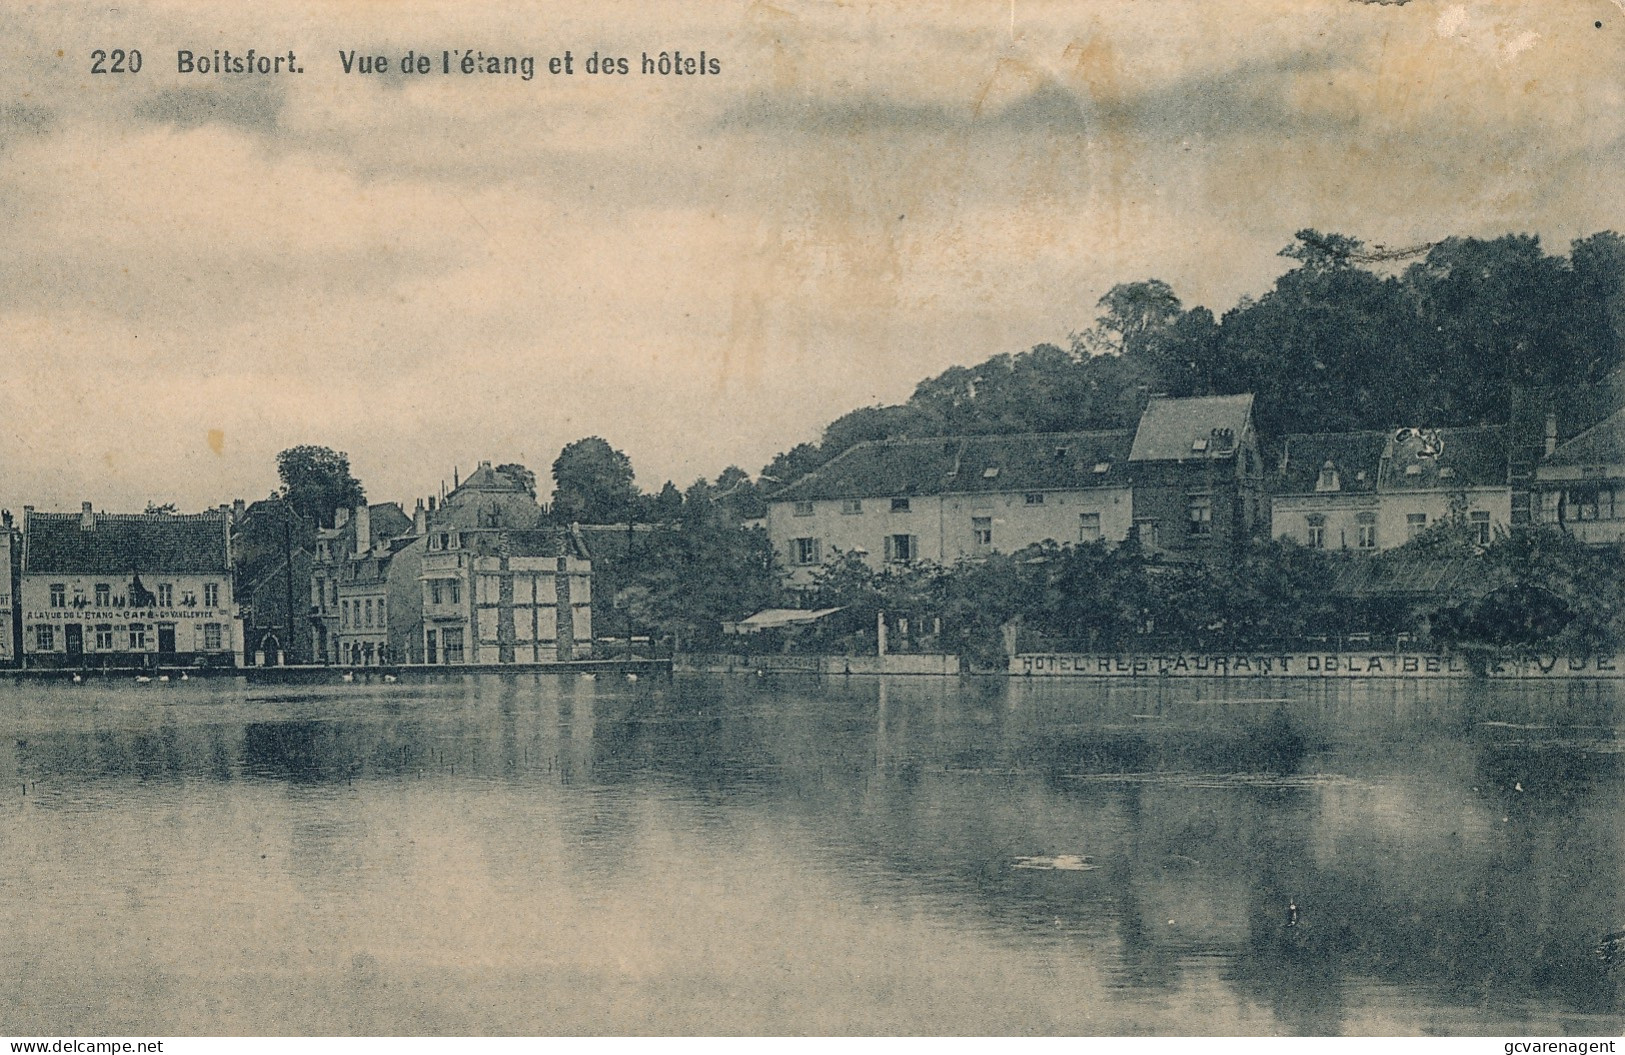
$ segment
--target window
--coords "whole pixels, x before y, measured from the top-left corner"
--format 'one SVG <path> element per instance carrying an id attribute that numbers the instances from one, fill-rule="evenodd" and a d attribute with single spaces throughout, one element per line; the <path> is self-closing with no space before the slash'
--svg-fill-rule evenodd
<path id="1" fill-rule="evenodd" d="M 1326 521 L 1324 516 L 1316 514 L 1307 516 L 1307 543 L 1310 549 L 1325 549 L 1325 539 Z"/>
<path id="2" fill-rule="evenodd" d="M 431 664 L 438 663 L 437 631 L 430 629 L 425 632 L 425 645 L 427 662 Z"/>
<path id="3" fill-rule="evenodd" d="M 1567 513 L 1570 518 L 1584 521 L 1613 518 L 1613 491 L 1588 488 L 1568 492 L 1566 497 Z"/>
<path id="4" fill-rule="evenodd" d="M 911 502 L 909 498 L 905 497 L 901 498 L 893 498 L 890 502 L 890 511 L 893 513 L 903 513 L 910 512 L 911 508 Z"/>
<path id="5" fill-rule="evenodd" d="M 129 649 L 139 651 L 146 649 L 146 626 L 141 623 L 131 623 L 128 628 Z"/>
<path id="6" fill-rule="evenodd" d="M 96 607 L 101 608 L 105 608 L 110 607 L 110 585 L 105 583 L 97 583 L 94 588 L 94 602 Z"/>
<path id="7" fill-rule="evenodd" d="M 918 558 L 918 543 L 917 536 L 902 534 L 886 535 L 885 544 L 885 561 L 899 563 L 907 563 Z"/>
<path id="8" fill-rule="evenodd" d="M 204 586 L 204 603 L 205 607 L 212 608 L 218 607 L 220 602 L 219 588 L 219 584 L 215 583 L 206 583 Z"/>
<path id="9" fill-rule="evenodd" d="M 1375 549 L 1377 545 L 1377 527 L 1375 514 L 1367 512 L 1356 514 L 1357 548 L 1362 549 Z"/>
<path id="10" fill-rule="evenodd" d="M 221 651 L 223 637 L 221 623 L 204 623 L 203 632 L 203 646 L 206 651 Z"/>
<path id="11" fill-rule="evenodd" d="M 1479 545 L 1489 545 L 1491 538 L 1491 531 L 1490 514 L 1486 511 L 1472 511 L 1469 515 L 1469 526 L 1472 536 Z"/>
<path id="12" fill-rule="evenodd" d="M 157 604 L 161 607 L 168 608 L 173 606 L 173 585 L 169 583 L 160 583 L 157 589 Z"/>
<path id="13" fill-rule="evenodd" d="M 1091 542 L 1098 541 L 1101 537 L 1101 515 L 1096 511 L 1095 513 L 1081 513 L 1079 520 L 1079 542 Z"/>
<path id="14" fill-rule="evenodd" d="M 842 504 L 841 511 L 843 515 L 856 515 L 862 513 L 862 503 L 861 499 L 852 498 L 854 499 L 843 499 Z"/>
<path id="15" fill-rule="evenodd" d="M 50 603 L 51 607 L 65 607 L 66 603 L 66 585 L 58 583 L 49 585 Z"/>
<path id="16" fill-rule="evenodd" d="M 1146 549 L 1155 549 L 1160 546 L 1160 529 L 1157 521 L 1150 519 L 1136 520 L 1134 525 L 1136 538 L 1140 545 Z"/>
<path id="17" fill-rule="evenodd" d="M 990 480 L 997 478 L 1000 471 L 999 467 L 993 466 L 985 467 L 982 473 L 982 478 Z"/>
<path id="18" fill-rule="evenodd" d="M 1316 492 L 1334 492 L 1340 490 L 1340 476 L 1332 462 L 1328 460 L 1321 469 L 1316 485 Z"/>
<path id="19" fill-rule="evenodd" d="M 1024 496 L 1024 503 L 1029 506 L 1042 505 L 1045 503 L 1045 494 L 1041 493 L 1026 493 Z"/>
<path id="20" fill-rule="evenodd" d="M 54 651 L 55 643 L 54 626 L 47 624 L 37 624 L 36 629 L 36 645 L 38 651 Z"/>
<path id="21" fill-rule="evenodd" d="M 1103 475 L 1109 472 L 1111 467 L 1111 462 L 1102 461 L 1094 464 L 1092 472 L 1097 475 Z"/>
<path id="22" fill-rule="evenodd" d="M 993 541 L 992 517 L 972 517 L 972 524 L 974 543 L 977 548 L 982 549 L 991 548 Z"/>
<path id="23" fill-rule="evenodd" d="M 814 515 L 814 503 L 810 501 L 798 501 L 794 503 L 793 512 L 795 516 L 810 516 Z"/>
<path id="24" fill-rule="evenodd" d="M 447 628 L 441 631 L 446 663 L 462 663 L 464 659 L 463 629 L 459 628 Z"/>
<path id="25" fill-rule="evenodd" d="M 364 601 L 364 625 L 371 628 L 373 624 L 373 602 L 370 598 Z"/>
<path id="26" fill-rule="evenodd" d="M 460 582 L 454 579 L 448 581 L 449 597 L 449 603 L 455 605 L 460 604 Z"/>
<path id="27" fill-rule="evenodd" d="M 1195 496 L 1188 499 L 1187 508 L 1187 521 L 1188 533 L 1192 536 L 1206 537 L 1212 535 L 1212 501 L 1210 496 Z"/>
<path id="28" fill-rule="evenodd" d="M 349 602 L 347 599 L 342 601 L 340 606 L 341 616 L 340 623 L 342 627 L 348 627 L 350 623 Z"/>
<path id="29" fill-rule="evenodd" d="M 1200 437 L 1193 440 L 1191 447 L 1192 453 L 1198 453 L 1207 451 L 1209 446 L 1209 439 Z"/>
<path id="30" fill-rule="evenodd" d="M 793 563 L 800 565 L 812 565 L 820 563 L 820 541 L 815 538 L 805 537 L 793 539 L 791 546 L 791 554 Z"/>
<path id="31" fill-rule="evenodd" d="M 1411 513 L 1406 516 L 1407 532 L 1407 539 L 1414 539 L 1426 529 L 1427 517 L 1425 513 Z"/>
<path id="32" fill-rule="evenodd" d="M 114 641 L 113 628 L 111 624 L 100 624 L 95 627 L 94 648 L 99 651 L 112 651 L 114 647 Z"/>
<path id="33" fill-rule="evenodd" d="M 432 605 L 439 605 L 443 603 L 442 584 L 440 580 L 432 580 L 429 585 Z"/>

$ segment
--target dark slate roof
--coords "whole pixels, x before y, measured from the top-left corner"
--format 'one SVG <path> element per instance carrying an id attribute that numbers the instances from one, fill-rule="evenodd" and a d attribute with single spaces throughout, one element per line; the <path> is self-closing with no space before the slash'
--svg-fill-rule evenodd
<path id="1" fill-rule="evenodd" d="M 1131 461 L 1173 461 L 1231 457 L 1247 429 L 1254 397 L 1250 394 L 1183 398 L 1152 397 L 1141 417 L 1130 456 Z M 1228 430 L 1233 444 L 1227 448 L 1210 442 L 1216 430 Z M 1197 451 L 1199 441 L 1206 447 Z"/>
<path id="2" fill-rule="evenodd" d="M 375 545 L 413 531 L 413 518 L 407 515 L 398 503 L 390 502 L 369 505 L 369 513 L 371 542 Z"/>
<path id="3" fill-rule="evenodd" d="M 1125 430 L 1092 432 L 954 437 L 874 441 L 857 444 L 816 470 L 771 495 L 772 502 L 970 493 L 997 493 L 1127 486 L 1126 464 L 1132 435 Z"/>
<path id="4" fill-rule="evenodd" d="M 1503 425 L 1420 431 L 1425 435 L 1419 439 L 1415 434 L 1418 430 L 1392 430 L 1385 449 L 1383 471 L 1378 487 L 1384 492 L 1465 487 L 1504 486 L 1509 482 L 1507 430 Z M 1436 453 L 1429 454 L 1435 440 L 1443 442 Z M 1416 473 L 1407 471 L 1414 465 Z"/>
<path id="5" fill-rule="evenodd" d="M 1275 492 L 1284 495 L 1315 494 L 1321 472 L 1329 461 L 1339 476 L 1338 494 L 1375 493 L 1382 460 L 1391 432 L 1384 430 L 1314 434 L 1293 434 L 1286 437 L 1282 465 Z"/>
<path id="6" fill-rule="evenodd" d="M 134 514 L 95 514 L 95 528 L 86 531 L 81 525 L 81 514 L 30 513 L 25 517 L 24 573 L 123 575 L 135 572 L 179 574 L 216 574 L 230 572 L 230 563 L 226 535 L 226 513 L 214 512 L 192 515 Z"/>
<path id="7" fill-rule="evenodd" d="M 1625 410 L 1620 410 L 1558 447 L 1552 455 L 1544 459 L 1545 464 L 1557 466 L 1587 466 L 1618 465 L 1625 461 Z"/>

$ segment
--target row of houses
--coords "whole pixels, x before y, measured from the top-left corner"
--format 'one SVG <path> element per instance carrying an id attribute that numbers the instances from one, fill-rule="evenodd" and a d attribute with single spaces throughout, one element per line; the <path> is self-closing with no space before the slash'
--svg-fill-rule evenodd
<path id="1" fill-rule="evenodd" d="M 333 528 L 308 524 L 281 498 L 223 506 L 202 514 L 108 514 L 85 503 L 78 514 L 40 512 L 25 506 L 20 524 L 7 512 L 0 529 L 0 664 L 40 669 L 196 667 L 323 662 L 345 664 L 503 664 L 568 660 L 592 655 L 591 561 L 579 529 L 551 526 L 526 481 L 483 464 L 450 492 L 419 501 L 412 517 L 394 502 L 339 510 Z"/>
<path id="2" fill-rule="evenodd" d="M 1144 549 L 1175 559 L 1220 558 L 1245 539 L 1272 535 L 1318 549 L 1370 554 L 1399 547 L 1442 520 L 1459 520 L 1483 542 L 1525 524 L 1552 524 L 1593 545 L 1625 541 L 1625 409 L 1593 419 L 1540 411 L 1540 402 L 1525 401 L 1512 425 L 1446 429 L 1395 426 L 1389 430 L 1285 436 L 1266 467 L 1250 395 L 1189 398 L 1152 397 L 1133 430 L 892 440 L 859 444 L 773 495 L 765 524 L 791 584 L 806 585 L 837 555 L 857 555 L 876 568 L 922 562 L 948 564 L 997 552 L 1011 553 L 1043 541 L 1120 543 L 1133 536 Z M 1527 435 L 1537 430 L 1537 450 L 1529 453 Z"/>

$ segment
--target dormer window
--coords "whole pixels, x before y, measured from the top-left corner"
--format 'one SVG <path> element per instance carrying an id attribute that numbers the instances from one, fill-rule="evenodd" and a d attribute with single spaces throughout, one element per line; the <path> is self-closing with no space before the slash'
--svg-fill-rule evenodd
<path id="1" fill-rule="evenodd" d="M 1209 446 L 1209 440 L 1204 437 L 1198 437 L 1192 441 L 1191 449 L 1193 453 L 1199 453 L 1207 451 Z"/>
<path id="2" fill-rule="evenodd" d="M 1097 475 L 1103 475 L 1110 471 L 1111 463 L 1103 461 L 1095 463 L 1093 467 L 1093 473 Z"/>
<path id="3" fill-rule="evenodd" d="M 1340 476 L 1333 462 L 1328 460 L 1321 468 L 1316 485 L 1316 492 L 1334 492 L 1340 490 Z"/>

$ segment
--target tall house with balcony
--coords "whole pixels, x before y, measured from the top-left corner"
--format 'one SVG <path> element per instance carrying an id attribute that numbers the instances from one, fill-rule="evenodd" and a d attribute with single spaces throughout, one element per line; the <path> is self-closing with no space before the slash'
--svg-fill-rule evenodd
<path id="1" fill-rule="evenodd" d="M 408 583 L 404 574 L 389 575 L 390 605 L 404 611 L 413 604 L 406 591 L 415 591 L 417 611 L 416 641 L 403 645 L 415 661 L 433 664 L 501 664 L 551 662 L 592 657 L 591 558 L 579 531 L 551 525 L 537 502 L 529 481 L 484 462 L 423 517 L 423 537 L 401 552 L 402 568 L 416 568 L 416 581 Z"/>
<path id="2" fill-rule="evenodd" d="M 771 496 L 766 530 L 792 585 L 809 585 L 821 567 L 848 553 L 878 569 L 922 562 L 945 564 L 998 552 L 1009 553 L 1048 540 L 1063 543 L 1124 540 L 1133 521 L 1127 467 L 1132 433 L 1115 431 L 890 440 L 858 444 Z"/>

